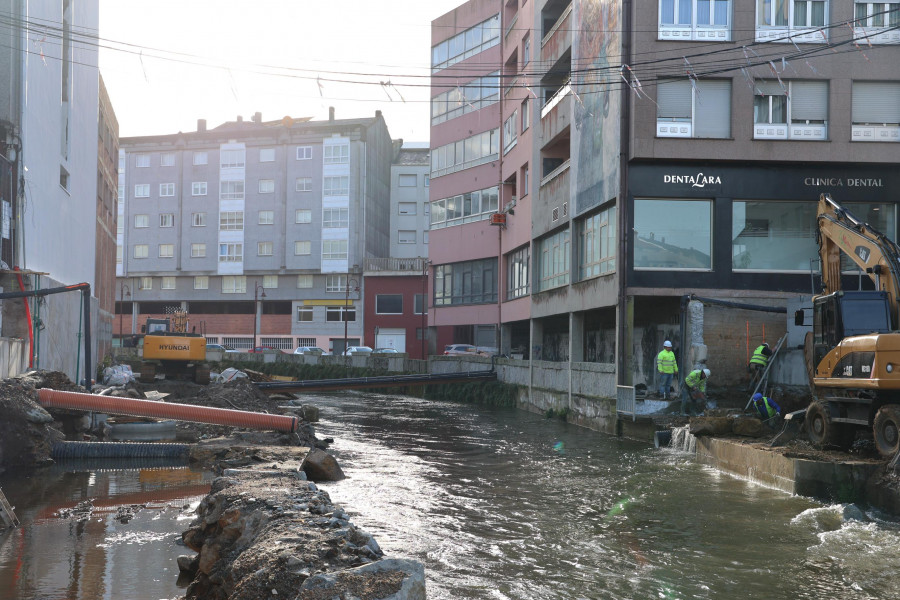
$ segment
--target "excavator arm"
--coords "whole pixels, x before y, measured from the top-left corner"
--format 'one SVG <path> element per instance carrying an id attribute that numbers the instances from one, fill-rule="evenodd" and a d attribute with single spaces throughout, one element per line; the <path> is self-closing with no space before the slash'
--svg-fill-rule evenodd
<path id="1" fill-rule="evenodd" d="M 873 281 L 876 290 L 887 292 L 890 299 L 891 311 L 895 326 L 900 323 L 900 248 L 897 244 L 868 224 L 860 221 L 828 195 L 823 193 L 820 197 L 817 217 L 819 250 L 822 266 L 824 293 L 829 294 L 841 290 L 841 253 L 846 254 Z"/>

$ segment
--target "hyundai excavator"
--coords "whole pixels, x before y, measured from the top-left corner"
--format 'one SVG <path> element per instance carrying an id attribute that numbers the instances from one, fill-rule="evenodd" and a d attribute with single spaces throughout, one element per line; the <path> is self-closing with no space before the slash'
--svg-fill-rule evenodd
<path id="1" fill-rule="evenodd" d="M 176 311 L 171 318 L 158 319 L 149 317 L 143 328 L 143 360 L 141 364 L 140 377 L 141 382 L 149 383 L 154 381 L 157 373 L 161 373 L 169 377 L 183 377 L 192 379 L 199 384 L 207 384 L 210 380 L 210 370 L 206 360 L 206 338 L 200 334 L 188 332 L 188 324 L 187 313 L 183 311 Z"/>
<path id="2" fill-rule="evenodd" d="M 848 447 L 853 441 L 859 428 L 872 428 L 877 449 L 882 456 L 893 457 L 900 449 L 900 302 L 900 246 L 870 225 L 860 221 L 827 194 L 822 194 L 818 203 L 817 236 L 821 261 L 823 293 L 813 298 L 813 332 L 807 335 L 806 356 L 815 398 L 807 409 L 805 420 L 809 439 L 814 445 Z M 872 281 L 875 289 L 867 291 L 842 291 L 841 286 L 841 255 L 847 255 Z"/>

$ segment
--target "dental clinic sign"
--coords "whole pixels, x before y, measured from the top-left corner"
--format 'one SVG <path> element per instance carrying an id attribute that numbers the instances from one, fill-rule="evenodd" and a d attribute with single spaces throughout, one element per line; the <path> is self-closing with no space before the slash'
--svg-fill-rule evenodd
<path id="1" fill-rule="evenodd" d="M 704 188 L 707 186 L 722 185 L 722 181 L 720 176 L 713 175 L 709 175 L 699 172 L 697 174 L 689 175 L 685 175 L 663 174 L 663 183 L 668 184 L 687 184 L 694 188 Z"/>
<path id="2" fill-rule="evenodd" d="M 881 178 L 851 178 L 829 177 L 806 177 L 804 180 L 804 185 L 810 187 L 833 187 L 884 188 L 883 183 Z"/>

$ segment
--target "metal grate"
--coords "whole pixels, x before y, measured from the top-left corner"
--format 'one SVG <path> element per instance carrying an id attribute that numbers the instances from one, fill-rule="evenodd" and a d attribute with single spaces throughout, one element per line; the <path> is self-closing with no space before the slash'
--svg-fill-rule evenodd
<path id="1" fill-rule="evenodd" d="M 566 201 L 562 206 L 562 217 L 564 217 L 564 218 L 568 216 L 568 204 Z"/>
<path id="2" fill-rule="evenodd" d="M 559 220 L 559 207 L 556 207 L 552 209 L 551 217 L 552 215 L 552 221 L 556 221 Z"/>
<path id="3" fill-rule="evenodd" d="M 206 343 L 209 344 L 218 344 L 220 339 L 216 336 L 207 336 L 206 339 Z"/>
<path id="4" fill-rule="evenodd" d="M 316 338 L 297 338 L 297 347 L 316 347 Z"/>
<path id="5" fill-rule="evenodd" d="M 636 414 L 635 410 L 636 402 L 636 397 L 635 388 L 632 386 L 617 386 L 617 397 L 616 408 L 618 414 L 631 415 L 634 422 L 636 419 Z"/>
<path id="6" fill-rule="evenodd" d="M 229 346 L 238 350 L 248 350 L 253 348 L 253 338 L 247 337 L 223 337 L 223 345 Z"/>

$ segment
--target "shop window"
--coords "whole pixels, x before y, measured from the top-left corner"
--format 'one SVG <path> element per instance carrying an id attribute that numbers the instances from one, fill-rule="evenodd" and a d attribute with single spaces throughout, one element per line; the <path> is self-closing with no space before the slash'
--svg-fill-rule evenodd
<path id="1" fill-rule="evenodd" d="M 649 270 L 712 270 L 712 202 L 705 200 L 694 201 L 685 200 L 637 199 L 634 203 L 634 268 Z"/>

